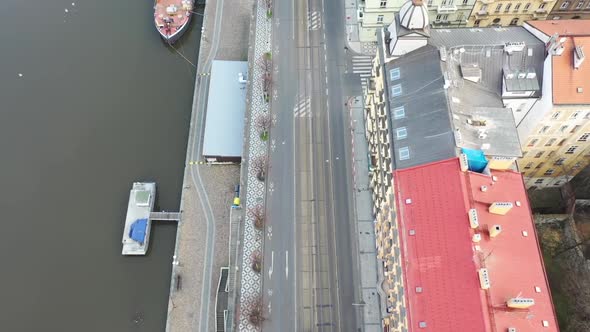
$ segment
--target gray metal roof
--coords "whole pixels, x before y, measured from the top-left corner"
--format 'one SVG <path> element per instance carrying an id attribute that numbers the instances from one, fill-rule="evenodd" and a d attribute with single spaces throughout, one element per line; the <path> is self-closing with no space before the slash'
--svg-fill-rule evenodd
<path id="1" fill-rule="evenodd" d="M 244 120 L 246 105 L 246 85 L 238 81 L 238 74 L 242 72 L 247 79 L 248 65 L 247 61 L 225 61 L 215 60 L 212 64 L 210 86 L 207 107 L 203 151 L 203 156 L 242 157 L 244 125 Z"/>
<path id="2" fill-rule="evenodd" d="M 444 80 L 440 64 L 439 52 L 435 47 L 428 45 L 385 64 L 386 84 L 388 100 L 390 126 L 393 138 L 393 153 L 395 157 L 395 168 L 400 169 L 445 159 L 456 156 L 455 144 L 447 102 L 443 86 Z M 405 117 L 398 119 L 394 119 L 394 109 L 404 106 Z M 392 81 L 389 73 L 392 68 L 400 68 L 400 78 Z M 402 91 L 399 96 L 391 96 L 391 87 L 400 84 Z M 409 151 L 409 158 L 405 160 L 400 159 L 400 150 L 406 147 Z M 405 127 L 406 137 L 402 139 L 397 138 L 396 130 Z"/>
<path id="3" fill-rule="evenodd" d="M 462 105 L 460 100 L 451 101 L 453 112 L 453 124 L 456 132 L 461 133 L 456 135 L 458 147 L 481 150 L 488 155 L 511 157 L 520 157 L 522 154 L 518 135 L 512 111 L 502 107 L 473 107 L 466 105 Z"/>
<path id="4" fill-rule="evenodd" d="M 525 29 L 521 27 L 505 27 L 501 28 L 467 28 L 445 29 L 430 29 L 430 43 L 435 46 L 444 46 L 448 48 L 452 47 L 468 45 L 474 46 L 479 45 L 502 45 L 506 42 L 524 42 L 529 45 L 543 44 L 540 41 Z"/>

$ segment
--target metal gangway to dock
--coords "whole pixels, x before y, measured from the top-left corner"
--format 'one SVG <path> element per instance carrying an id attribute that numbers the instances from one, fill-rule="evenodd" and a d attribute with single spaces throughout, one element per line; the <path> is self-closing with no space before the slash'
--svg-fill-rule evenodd
<path id="1" fill-rule="evenodd" d="M 168 212 L 164 211 L 160 212 L 153 212 L 153 210 L 150 214 L 149 219 L 153 221 L 179 221 L 180 219 L 180 212 Z"/>

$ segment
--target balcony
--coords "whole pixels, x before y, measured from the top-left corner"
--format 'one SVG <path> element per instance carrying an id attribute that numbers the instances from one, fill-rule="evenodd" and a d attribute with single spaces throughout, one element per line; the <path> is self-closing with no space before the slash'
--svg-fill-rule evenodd
<path id="1" fill-rule="evenodd" d="M 476 17 L 484 17 L 488 16 L 489 13 L 488 13 L 487 9 L 482 9 L 484 10 L 478 10 L 480 11 L 476 12 Z"/>
<path id="2" fill-rule="evenodd" d="M 542 0 L 542 2 L 547 3 L 556 1 L 554 0 Z"/>
<path id="3" fill-rule="evenodd" d="M 548 10 L 547 12 L 547 9 L 543 8 L 538 8 L 540 9 L 536 9 L 534 13 L 537 14 L 547 14 Z"/>
<path id="4" fill-rule="evenodd" d="M 486 4 L 490 4 L 495 2 L 495 0 L 479 0 L 483 3 Z"/>
<path id="5" fill-rule="evenodd" d="M 437 9 L 437 13 L 440 14 L 446 14 L 453 13 L 457 11 L 457 6 L 455 5 L 438 5 Z"/>

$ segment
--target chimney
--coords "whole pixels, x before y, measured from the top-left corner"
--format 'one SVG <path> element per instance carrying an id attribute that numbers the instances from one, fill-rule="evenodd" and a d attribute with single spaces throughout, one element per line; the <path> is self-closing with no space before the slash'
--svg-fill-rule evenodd
<path id="1" fill-rule="evenodd" d="M 557 56 L 561 56 L 564 51 L 564 44 L 567 39 L 564 37 L 563 37 L 559 39 L 559 41 L 554 43 L 554 47 L 552 49 L 552 54 Z"/>
<path id="2" fill-rule="evenodd" d="M 583 46 L 575 46 L 574 51 L 574 67 L 575 69 L 579 69 L 585 58 L 584 52 L 583 50 Z"/>
<path id="3" fill-rule="evenodd" d="M 493 225 L 489 230 L 489 234 L 491 238 L 493 238 L 497 236 L 501 233 L 502 229 L 500 225 Z"/>
<path id="4" fill-rule="evenodd" d="M 495 202 L 491 204 L 489 208 L 489 212 L 493 214 L 504 215 L 506 214 L 512 209 L 513 205 L 511 202 Z"/>

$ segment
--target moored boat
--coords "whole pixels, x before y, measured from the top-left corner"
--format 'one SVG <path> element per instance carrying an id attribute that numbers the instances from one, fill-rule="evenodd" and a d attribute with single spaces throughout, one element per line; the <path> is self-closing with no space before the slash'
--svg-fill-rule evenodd
<path id="1" fill-rule="evenodd" d="M 188 28 L 192 15 L 194 0 L 155 0 L 154 11 L 154 19 L 156 27 L 163 39 L 170 44 L 175 43 Z"/>

